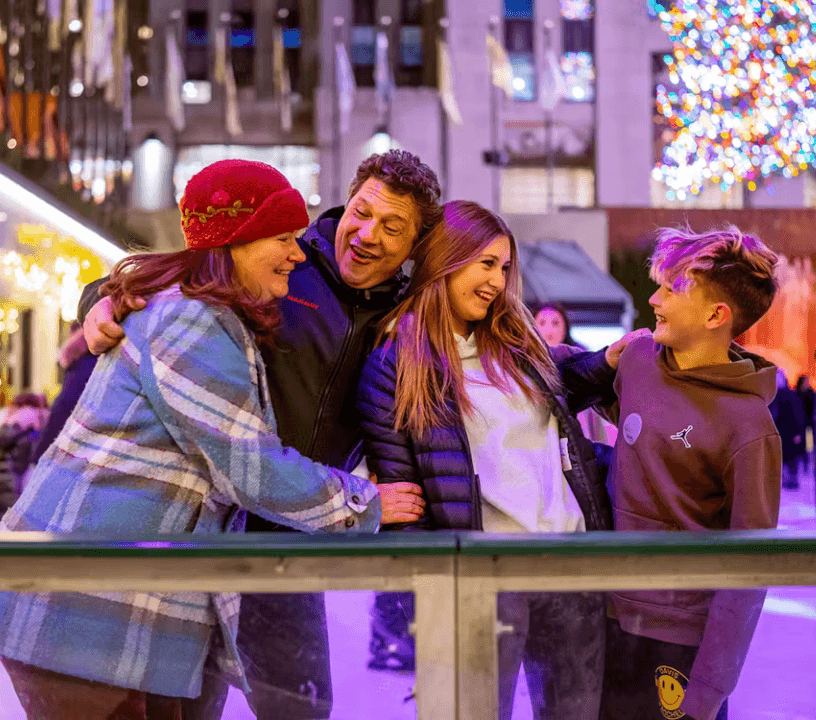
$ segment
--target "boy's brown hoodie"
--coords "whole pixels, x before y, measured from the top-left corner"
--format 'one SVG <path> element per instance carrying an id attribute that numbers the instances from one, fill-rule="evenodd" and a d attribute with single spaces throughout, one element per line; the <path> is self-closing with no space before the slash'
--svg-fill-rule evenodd
<path id="1" fill-rule="evenodd" d="M 731 363 L 680 371 L 670 351 L 646 337 L 633 341 L 622 354 L 615 383 L 618 400 L 619 430 L 609 481 L 616 531 L 764 529 L 777 527 L 781 483 L 781 442 L 767 406 L 776 393 L 776 369 L 773 364 L 733 343 L 730 349 Z M 760 590 L 618 592 L 612 595 L 614 613 L 625 631 L 667 642 L 700 647 L 681 709 L 696 720 L 713 719 L 722 701 L 734 690 L 766 594 Z"/>

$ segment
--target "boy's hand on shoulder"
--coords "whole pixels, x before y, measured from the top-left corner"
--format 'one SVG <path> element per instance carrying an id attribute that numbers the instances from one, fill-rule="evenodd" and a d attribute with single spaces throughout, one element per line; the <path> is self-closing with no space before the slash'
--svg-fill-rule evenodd
<path id="1" fill-rule="evenodd" d="M 607 347 L 605 354 L 605 358 L 607 362 L 613 369 L 617 369 L 620 357 L 625 348 L 633 341 L 639 338 L 652 336 L 652 331 L 647 328 L 642 328 L 628 333 L 619 340 Z"/>

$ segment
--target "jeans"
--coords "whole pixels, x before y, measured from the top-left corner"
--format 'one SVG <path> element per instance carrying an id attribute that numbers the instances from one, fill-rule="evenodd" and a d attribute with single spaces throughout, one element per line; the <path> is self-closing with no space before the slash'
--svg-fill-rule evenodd
<path id="1" fill-rule="evenodd" d="M 513 631 L 498 635 L 499 668 L 499 720 L 510 720 L 519 669 L 523 663 L 531 699 L 534 720 L 597 720 L 603 676 L 605 638 L 605 599 L 601 593 L 500 593 L 498 597 L 498 618 L 501 623 L 513 626 Z"/>
<path id="2" fill-rule="evenodd" d="M 617 620 L 609 618 L 607 624 L 606 664 L 600 720 L 662 720 L 687 717 L 679 708 L 683 698 L 687 681 L 699 648 L 669 643 L 628 633 L 623 630 Z M 727 699 L 719 709 L 716 720 L 727 720 Z"/>
<path id="3" fill-rule="evenodd" d="M 324 720 L 330 717 L 332 702 L 331 676 L 324 594 L 304 593 L 280 594 L 242 594 L 239 622 L 238 646 L 251 690 L 247 699 L 259 720 Z"/>

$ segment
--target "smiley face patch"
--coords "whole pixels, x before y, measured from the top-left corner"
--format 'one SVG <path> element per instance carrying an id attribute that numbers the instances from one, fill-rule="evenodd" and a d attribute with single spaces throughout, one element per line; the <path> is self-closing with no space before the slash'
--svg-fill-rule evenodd
<path id="1" fill-rule="evenodd" d="M 677 670 L 669 666 L 662 665 L 657 667 L 655 674 L 655 681 L 661 713 L 668 720 L 676 720 L 687 715 L 679 709 L 683 700 L 688 682 L 688 678 Z"/>

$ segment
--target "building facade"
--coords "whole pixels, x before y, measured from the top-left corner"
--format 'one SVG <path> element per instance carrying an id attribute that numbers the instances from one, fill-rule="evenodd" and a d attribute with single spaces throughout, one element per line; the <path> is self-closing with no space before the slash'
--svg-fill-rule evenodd
<path id="1" fill-rule="evenodd" d="M 144 44 L 134 54 L 134 119 L 132 137 L 136 162 L 131 195 L 134 221 L 148 224 L 160 247 L 178 242 L 179 232 L 165 221 L 155 225 L 156 212 L 173 206 L 191 173 L 220 157 L 253 157 L 276 164 L 305 195 L 313 215 L 344 201 L 355 167 L 366 155 L 397 146 L 418 154 L 439 173 L 445 198 L 469 198 L 503 213 L 525 239 L 576 239 L 605 268 L 607 251 L 604 207 L 687 207 L 691 208 L 800 207 L 816 204 L 812 173 L 770 180 L 751 192 L 739 185 L 726 192 L 713 185 L 694 197 L 677 199 L 652 174 L 666 138 L 654 101 L 665 70 L 660 61 L 673 48 L 648 0 L 196 0 L 151 0 L 134 20 Z M 185 76 L 182 97 L 183 118 L 175 117 L 167 96 L 169 37 L 177 44 Z M 439 40 L 446 42 L 449 84 L 462 122 L 445 112 L 439 90 Z M 492 82 L 497 72 L 486 51 L 489 34 L 504 48 L 509 69 L 505 92 Z M 236 82 L 233 93 L 222 75 L 225 61 Z M 351 71 L 342 75 L 344 55 Z"/>

